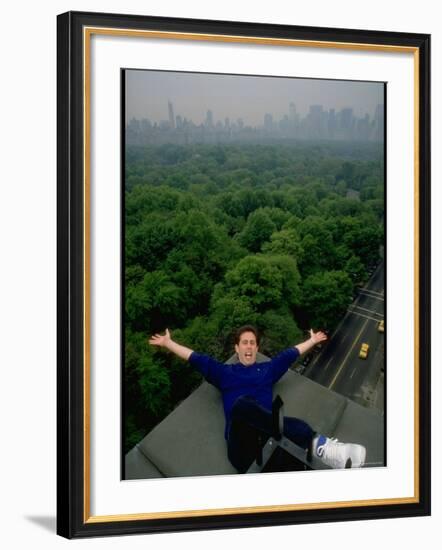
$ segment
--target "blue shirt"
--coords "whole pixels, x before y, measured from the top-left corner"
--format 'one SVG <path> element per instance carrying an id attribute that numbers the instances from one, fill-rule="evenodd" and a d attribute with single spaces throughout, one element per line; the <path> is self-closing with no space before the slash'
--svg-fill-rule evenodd
<path id="1" fill-rule="evenodd" d="M 193 352 L 189 358 L 190 364 L 198 370 L 208 382 L 212 384 L 220 390 L 222 395 L 226 424 L 225 437 L 230 425 L 232 407 L 237 399 L 242 396 L 250 396 L 266 409 L 271 410 L 272 406 L 272 387 L 287 371 L 292 363 L 298 358 L 299 352 L 297 348 L 293 347 L 282 352 L 269 361 L 262 363 L 255 363 L 249 366 L 245 366 L 240 363 L 229 365 L 220 362 L 209 356 Z"/>

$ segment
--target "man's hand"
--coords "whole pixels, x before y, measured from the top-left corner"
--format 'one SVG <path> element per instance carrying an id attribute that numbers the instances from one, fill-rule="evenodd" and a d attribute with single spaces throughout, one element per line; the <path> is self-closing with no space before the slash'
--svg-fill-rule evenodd
<path id="1" fill-rule="evenodd" d="M 167 328 L 164 335 L 156 334 L 152 336 L 149 340 L 149 344 L 156 346 L 163 347 L 168 347 L 171 341 L 170 331 Z"/>
<path id="2" fill-rule="evenodd" d="M 192 350 L 173 341 L 170 334 L 167 328 L 164 335 L 156 334 L 151 337 L 148 341 L 150 345 L 152 345 L 165 348 L 184 360 L 188 360 L 193 351 Z"/>
<path id="3" fill-rule="evenodd" d="M 309 332 L 310 334 L 310 340 L 311 338 L 313 344 L 316 345 L 323 341 L 327 340 L 327 336 L 324 332 L 320 331 L 319 331 L 315 333 L 311 328 Z"/>
<path id="4" fill-rule="evenodd" d="M 304 342 L 301 343 L 295 346 L 298 350 L 301 355 L 305 353 L 321 342 L 327 340 L 327 336 L 324 332 L 320 331 L 315 333 L 311 328 L 308 334 L 310 334 L 310 338 Z"/>

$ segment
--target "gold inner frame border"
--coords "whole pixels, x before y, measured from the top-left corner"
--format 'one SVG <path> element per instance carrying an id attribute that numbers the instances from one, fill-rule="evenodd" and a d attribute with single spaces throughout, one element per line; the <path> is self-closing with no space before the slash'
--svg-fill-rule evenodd
<path id="1" fill-rule="evenodd" d="M 84 172 L 83 184 L 84 240 L 84 271 L 83 275 L 84 289 L 84 348 L 83 352 L 84 362 L 83 372 L 84 390 L 83 416 L 84 426 L 84 448 L 83 511 L 84 523 L 94 523 L 215 516 L 235 514 L 241 514 L 346 508 L 362 506 L 401 505 L 411 504 L 419 502 L 419 376 L 420 372 L 419 353 L 419 209 L 419 81 L 420 69 L 418 48 L 405 46 L 323 41 L 313 41 L 264 37 L 249 37 L 230 35 L 125 29 L 101 27 L 83 27 L 83 82 L 84 104 L 83 164 Z M 91 39 L 92 35 L 101 35 L 129 37 L 239 43 L 280 46 L 319 48 L 413 54 L 414 72 L 414 264 L 414 390 L 414 495 L 410 497 L 364 500 L 277 505 L 177 511 L 99 516 L 91 516 L 90 449 L 90 371 L 90 247 L 90 167 L 91 163 L 90 148 L 90 121 Z"/>

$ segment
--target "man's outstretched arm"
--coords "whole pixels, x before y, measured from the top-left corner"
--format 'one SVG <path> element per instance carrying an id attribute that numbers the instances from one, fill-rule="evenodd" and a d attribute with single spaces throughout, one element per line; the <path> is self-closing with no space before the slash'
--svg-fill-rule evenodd
<path id="1" fill-rule="evenodd" d="M 222 380 L 222 373 L 226 367 L 211 357 L 203 354 L 196 353 L 191 349 L 177 343 L 172 340 L 168 329 L 167 328 L 164 335 L 156 334 L 149 339 L 149 344 L 156 346 L 162 347 L 170 351 L 182 359 L 189 362 L 196 370 L 202 374 L 207 381 L 219 388 Z"/>
<path id="2" fill-rule="evenodd" d="M 190 349 L 173 341 L 171 337 L 168 329 L 167 328 L 164 335 L 156 334 L 149 339 L 149 344 L 156 346 L 163 347 L 170 351 L 179 357 L 187 361 L 193 352 L 194 351 Z"/>
<path id="3" fill-rule="evenodd" d="M 301 355 L 305 353 L 321 342 L 327 340 L 327 336 L 324 332 L 320 331 L 315 333 L 311 328 L 310 330 L 310 338 L 307 340 L 295 346 L 298 350 Z"/>

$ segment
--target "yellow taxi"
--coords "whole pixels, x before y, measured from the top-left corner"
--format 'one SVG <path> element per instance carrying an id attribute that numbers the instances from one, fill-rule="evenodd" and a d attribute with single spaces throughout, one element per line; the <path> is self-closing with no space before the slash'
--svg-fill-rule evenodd
<path id="1" fill-rule="evenodd" d="M 366 359 L 369 351 L 369 344 L 365 343 L 364 342 L 361 346 L 361 348 L 359 354 L 359 358 L 364 359 Z"/>
<path id="2" fill-rule="evenodd" d="M 385 329 L 384 328 L 384 320 L 381 320 L 378 325 L 378 331 L 383 333 Z"/>

